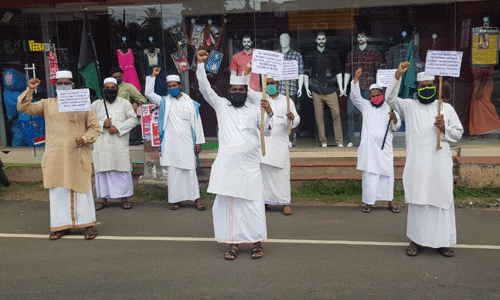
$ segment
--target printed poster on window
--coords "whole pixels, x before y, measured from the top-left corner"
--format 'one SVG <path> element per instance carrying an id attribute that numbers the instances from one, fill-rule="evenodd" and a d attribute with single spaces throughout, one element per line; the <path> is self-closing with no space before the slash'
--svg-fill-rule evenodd
<path id="1" fill-rule="evenodd" d="M 473 28 L 472 31 L 472 65 L 477 67 L 484 66 L 495 66 L 498 62 L 498 44 L 499 28 L 492 28 L 480 27 L 478 28 Z"/>
<path id="2" fill-rule="evenodd" d="M 150 139 L 151 137 L 151 123 L 153 115 L 153 112 L 159 110 L 157 109 L 155 104 L 143 104 L 142 107 L 141 121 L 142 137 L 144 139 Z"/>

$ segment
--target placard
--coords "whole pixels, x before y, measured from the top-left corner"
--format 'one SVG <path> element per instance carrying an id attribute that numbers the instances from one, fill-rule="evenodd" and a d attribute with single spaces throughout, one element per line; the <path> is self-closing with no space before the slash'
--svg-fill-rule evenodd
<path id="1" fill-rule="evenodd" d="M 151 137 L 151 129 L 152 113 L 156 106 L 155 104 L 145 104 L 141 105 L 142 109 L 141 120 L 142 138 L 145 139 L 150 139 Z"/>
<path id="2" fill-rule="evenodd" d="M 398 69 L 380 69 L 378 70 L 377 71 L 376 78 L 376 82 L 379 87 L 388 87 L 392 79 L 395 78 L 395 74 L 397 70 Z"/>
<path id="3" fill-rule="evenodd" d="M 428 75 L 441 76 L 460 77 L 460 71 L 462 60 L 463 52 L 453 51 L 441 51 L 429 50 L 427 53 L 425 72 Z"/>
<path id="4" fill-rule="evenodd" d="M 65 112 L 69 112 L 90 111 L 91 109 L 90 92 L 88 88 L 82 89 L 58 90 L 57 93 L 59 112 L 61 113 Z"/>
<path id="5" fill-rule="evenodd" d="M 499 28 L 484 28 L 480 27 L 478 28 L 473 28 L 472 33 L 472 66 L 482 66 L 487 67 L 494 66 L 498 64 L 498 46 Z"/>
<path id="6" fill-rule="evenodd" d="M 252 73 L 274 76 L 280 77 L 283 71 L 284 55 L 279 52 L 270 51 L 258 49 L 254 49 L 252 57 Z"/>
<path id="7" fill-rule="evenodd" d="M 298 62 L 297 60 L 284 60 L 283 62 L 282 75 L 277 77 L 278 78 L 273 78 L 277 81 L 290 80 L 294 80 L 298 79 L 299 75 L 299 71 Z"/>

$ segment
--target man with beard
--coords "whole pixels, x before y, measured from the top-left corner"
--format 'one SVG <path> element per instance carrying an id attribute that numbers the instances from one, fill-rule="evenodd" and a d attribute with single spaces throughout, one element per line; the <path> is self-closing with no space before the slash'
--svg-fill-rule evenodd
<path id="1" fill-rule="evenodd" d="M 456 243 L 456 230 L 453 191 L 453 162 L 449 142 L 459 142 L 464 130 L 453 107 L 447 103 L 442 103 L 441 115 L 437 116 L 439 103 L 436 99 L 436 88 L 434 76 L 427 75 L 423 72 L 417 74 L 418 100 L 398 98 L 401 75 L 407 71 L 410 66 L 410 62 L 402 62 L 388 88 L 386 100 L 388 105 L 405 118 L 407 151 L 403 180 L 406 202 L 408 206 L 407 235 L 411 242 L 405 253 L 410 256 L 417 256 L 422 246 L 438 249 L 439 253 L 446 257 L 452 257 L 454 253 L 450 246 Z M 441 136 L 441 150 L 436 150 L 437 144 L 437 128 L 439 128 Z"/>
<path id="2" fill-rule="evenodd" d="M 74 112 L 59 112 L 59 103 L 58 98 L 43 99 L 35 103 L 32 103 L 34 91 L 39 87 L 41 80 L 34 78 L 29 81 L 28 89 L 18 97 L 17 110 L 26 114 L 44 116 L 46 127 L 46 144 L 42 162 L 43 179 L 45 188 L 49 189 L 51 234 L 49 240 L 57 240 L 69 233 L 70 229 L 85 228 L 84 239 L 89 240 L 94 239 L 98 234 L 94 227 L 96 219 L 91 183 L 91 177 L 92 173 L 90 144 L 94 142 L 99 135 L 99 124 L 94 110 Z M 73 90 L 72 72 L 68 71 L 57 71 L 56 76 L 56 91 Z"/>
<path id="3" fill-rule="evenodd" d="M 394 169 L 393 159 L 392 132 L 388 131 L 389 121 L 392 120 L 394 124 L 394 130 L 398 130 L 401 124 L 398 114 L 390 111 L 390 107 L 385 103 L 382 88 L 375 84 L 372 84 L 369 89 L 370 95 L 370 102 L 362 98 L 359 83 L 363 71 L 361 68 L 356 70 L 354 79 L 351 83 L 351 87 L 350 98 L 352 102 L 360 111 L 363 117 L 361 140 L 358 150 L 358 158 L 357 169 L 362 171 L 362 200 L 365 205 L 362 211 L 368 214 L 377 200 L 389 200 L 388 209 L 395 213 L 399 213 L 400 211 L 393 201 L 394 181 Z"/>
<path id="4" fill-rule="evenodd" d="M 129 150 L 129 134 L 136 124 L 136 115 L 131 104 L 128 100 L 117 96 L 119 91 L 117 80 L 111 77 L 105 79 L 103 91 L 104 99 L 95 101 L 91 104 L 97 116 L 99 122 L 101 133 L 94 145 L 93 152 L 96 191 L 98 199 L 95 204 L 95 209 L 100 210 L 107 206 L 107 199 L 121 199 L 121 205 L 123 209 L 128 209 L 132 208 L 132 202 L 127 199 L 133 195 L 132 169 Z"/>
<path id="5" fill-rule="evenodd" d="M 325 45 L 327 40 L 324 32 L 318 32 L 316 40 L 317 45 L 317 49 L 310 52 L 305 58 L 305 65 L 306 75 L 304 77 L 304 84 L 308 97 L 313 99 L 313 103 L 319 138 L 322 147 L 327 147 L 327 141 L 325 132 L 324 115 L 324 104 L 326 103 L 330 109 L 332 117 L 335 140 L 338 147 L 343 147 L 343 137 L 342 128 L 339 105 L 337 93 L 337 88 L 340 88 L 340 94 L 344 94 L 342 80 L 342 72 L 340 62 L 338 55 L 335 51 L 326 48 Z"/>
<path id="6" fill-rule="evenodd" d="M 358 43 L 358 49 L 354 49 L 349 52 L 347 56 L 346 69 L 344 84 L 345 86 L 343 90 L 345 93 L 351 74 L 361 67 L 363 70 L 362 75 L 359 80 L 359 85 L 362 97 L 367 100 L 369 100 L 369 86 L 376 81 L 376 76 L 377 70 L 383 68 L 384 60 L 382 53 L 378 50 L 368 45 L 368 34 L 366 30 L 360 30 L 357 37 Z M 348 127 L 347 136 L 347 147 L 352 147 L 354 142 L 355 116 L 357 110 L 351 101 L 348 98 L 347 107 L 347 123 Z"/>
<path id="7" fill-rule="evenodd" d="M 230 66 L 231 74 L 233 76 L 241 76 L 245 72 L 247 64 L 251 63 L 253 55 L 253 41 L 249 35 L 245 35 L 242 39 L 243 50 L 233 55 Z M 259 75 L 254 73 L 250 74 L 250 88 L 257 91 L 260 91 Z"/>
<path id="8" fill-rule="evenodd" d="M 228 98 L 218 96 L 211 87 L 205 72 L 205 62 L 208 57 L 208 53 L 205 49 L 197 52 L 198 65 L 196 73 L 200 91 L 206 100 L 216 112 L 219 131 L 218 132 L 219 148 L 216 160 L 213 164 L 208 188 L 208 192 L 216 194 L 213 210 L 213 219 L 216 242 L 231 244 L 228 250 L 223 257 L 228 260 L 234 260 L 239 252 L 239 243 L 254 243 L 250 258 L 257 259 L 263 257 L 264 253 L 262 247 L 261 242 L 267 238 L 265 207 L 263 196 L 263 186 L 260 165 L 260 145 L 259 132 L 261 116 L 259 106 L 251 104 L 247 99 L 247 87 L 245 77 L 231 76 Z M 267 113 L 264 126 L 265 135 L 270 136 L 273 123 L 273 112 L 268 100 L 261 100 L 261 106 Z"/>
<path id="9" fill-rule="evenodd" d="M 202 211 L 206 209 L 200 199 L 199 186 L 196 171 L 196 154 L 201 153 L 201 144 L 205 143 L 204 134 L 199 110 L 200 104 L 192 99 L 186 94 L 181 92 L 180 75 L 170 75 L 166 77 L 168 96 L 161 96 L 155 93 L 154 89 L 156 77 L 160 74 L 161 68 L 155 67 L 152 72 L 152 75 L 146 77 L 145 93 L 149 100 L 160 107 L 159 118 L 160 142 L 160 166 L 167 166 L 168 184 L 168 200 L 171 210 L 176 210 L 180 208 L 182 201 L 194 201 L 195 206 L 198 210 Z"/>

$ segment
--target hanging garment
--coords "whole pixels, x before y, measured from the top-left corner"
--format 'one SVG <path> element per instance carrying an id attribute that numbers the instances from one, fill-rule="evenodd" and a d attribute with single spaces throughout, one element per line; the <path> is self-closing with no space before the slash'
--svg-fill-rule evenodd
<path id="1" fill-rule="evenodd" d="M 124 53 L 119 49 L 118 48 L 117 53 L 119 65 L 122 69 L 124 71 L 123 78 L 123 82 L 126 82 L 132 84 L 141 92 L 141 88 L 140 84 L 134 64 L 135 60 L 131 49 L 130 49 L 125 53 Z"/>
<path id="2" fill-rule="evenodd" d="M 500 129 L 500 120 L 497 114 L 496 109 L 492 102 L 490 101 L 493 89 L 493 68 L 473 68 L 474 80 L 474 88 L 471 101 L 469 121 L 469 129 L 470 135 L 480 135 L 489 133 Z"/>
<path id="3" fill-rule="evenodd" d="M 163 64 L 163 59 L 160 53 L 160 49 L 156 48 L 152 54 L 148 49 L 143 49 L 147 59 L 147 67 L 146 76 L 151 76 L 153 67 L 160 67 L 161 70 L 158 76 L 156 76 L 154 91 L 157 94 L 161 96 L 167 96 L 168 92 L 167 91 L 167 87 L 165 67 Z"/>
<path id="4" fill-rule="evenodd" d="M 58 63 L 58 59 L 56 51 L 49 51 L 48 53 L 48 57 L 50 69 L 50 80 L 51 84 L 55 84 L 56 82 L 56 72 L 59 71 Z"/>

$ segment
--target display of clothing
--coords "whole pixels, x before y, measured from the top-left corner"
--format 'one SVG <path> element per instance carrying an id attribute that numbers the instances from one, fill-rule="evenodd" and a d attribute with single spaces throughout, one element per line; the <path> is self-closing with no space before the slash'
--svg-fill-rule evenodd
<path id="1" fill-rule="evenodd" d="M 386 69 L 397 69 L 400 63 L 406 61 L 407 56 L 410 44 L 405 42 L 396 45 L 390 48 L 386 55 Z M 424 71 L 424 64 L 420 59 L 419 52 L 419 48 L 417 45 L 413 45 L 413 53 L 415 69 L 415 73 L 418 73 Z"/>
<path id="2" fill-rule="evenodd" d="M 299 72 L 299 76 L 305 74 L 304 65 L 304 61 L 302 55 L 298 52 L 292 49 L 289 49 L 286 53 L 282 53 L 284 54 L 284 60 L 296 60 L 298 63 Z M 292 99 L 296 97 L 299 88 L 297 79 L 293 80 L 289 80 L 289 94 Z M 278 89 L 280 94 L 285 95 L 286 95 L 286 85 L 285 81 L 279 81 L 279 84 Z"/>
<path id="3" fill-rule="evenodd" d="M 473 68 L 474 80 L 474 88 L 471 100 L 469 123 L 469 131 L 470 135 L 483 135 L 500 129 L 500 120 L 497 114 L 496 109 L 490 99 L 493 91 L 493 68 Z"/>
<path id="4" fill-rule="evenodd" d="M 134 64 L 135 60 L 131 48 L 125 54 L 118 48 L 117 53 L 119 65 L 124 72 L 123 77 L 123 81 L 134 85 L 141 92 L 141 87 Z"/>
<path id="5" fill-rule="evenodd" d="M 56 51 L 49 51 L 48 54 L 48 58 L 50 70 L 50 82 L 51 84 L 55 84 L 56 82 L 56 78 L 55 76 L 57 71 L 59 71 L 58 60 L 57 54 Z"/>
<path id="6" fill-rule="evenodd" d="M 156 75 L 155 83 L 154 92 L 161 96 L 165 96 L 168 94 L 167 89 L 166 75 L 165 68 L 163 64 L 163 58 L 160 52 L 160 48 L 155 48 L 155 52 L 152 52 L 148 49 L 144 49 L 147 64 L 146 71 L 146 76 L 150 76 L 154 67 L 159 67 L 162 69 L 157 77 Z"/>

